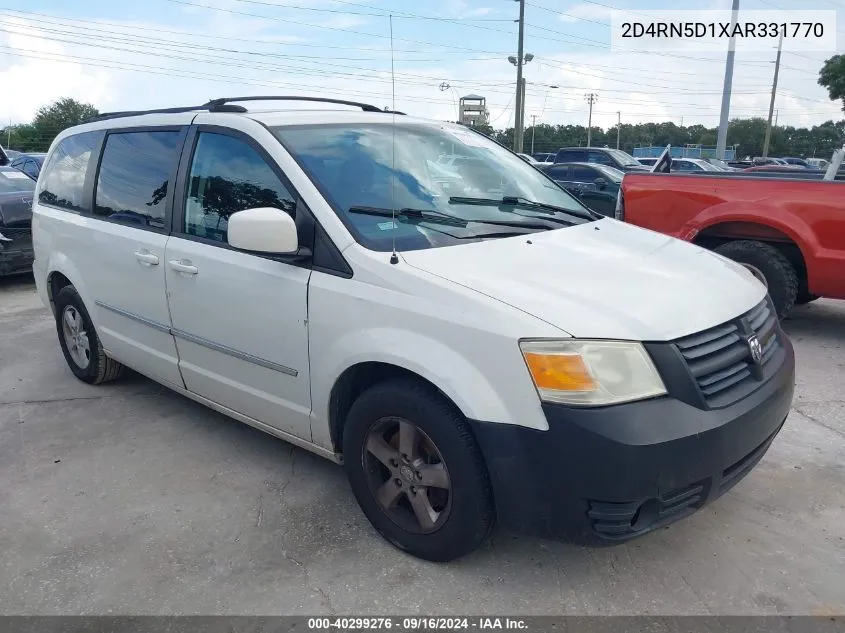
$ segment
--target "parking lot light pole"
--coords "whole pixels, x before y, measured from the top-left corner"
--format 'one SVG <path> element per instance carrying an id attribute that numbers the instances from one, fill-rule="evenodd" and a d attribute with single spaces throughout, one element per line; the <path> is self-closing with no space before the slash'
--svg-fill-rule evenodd
<path id="1" fill-rule="evenodd" d="M 621 111 L 616 112 L 618 116 L 617 133 L 617 138 L 616 149 L 619 150 L 620 148 L 620 144 L 621 122 Z"/>
<path id="2" fill-rule="evenodd" d="M 724 79 L 722 100 L 720 118 L 720 123 L 718 132 L 716 156 L 719 160 L 724 160 L 727 137 L 727 133 L 729 122 L 729 113 L 735 53 L 735 37 L 731 36 L 729 42 Z M 739 7 L 739 0 L 733 0 L 731 24 L 731 33 L 733 33 L 736 26 Z"/>

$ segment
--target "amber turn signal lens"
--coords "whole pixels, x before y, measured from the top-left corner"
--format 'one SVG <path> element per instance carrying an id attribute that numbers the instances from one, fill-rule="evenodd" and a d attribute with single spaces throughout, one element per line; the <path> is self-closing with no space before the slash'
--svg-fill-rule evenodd
<path id="1" fill-rule="evenodd" d="M 595 390 L 597 386 L 580 355 L 572 354 L 544 354 L 525 352 L 524 356 L 530 372 L 537 388 L 541 390 L 570 391 L 590 391 Z"/>

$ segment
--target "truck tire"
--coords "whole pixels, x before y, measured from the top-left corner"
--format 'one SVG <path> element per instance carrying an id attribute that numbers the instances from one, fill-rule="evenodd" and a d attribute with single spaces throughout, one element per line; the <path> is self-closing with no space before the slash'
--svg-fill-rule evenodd
<path id="1" fill-rule="evenodd" d="M 726 243 L 718 247 L 714 250 L 721 255 L 751 268 L 753 272 L 762 274 L 780 320 L 784 318 L 796 302 L 799 286 L 798 278 L 795 268 L 779 250 L 763 242 L 747 240 L 740 240 Z"/>
<path id="2" fill-rule="evenodd" d="M 106 355 L 86 308 L 76 289 L 71 284 L 61 289 L 55 299 L 55 315 L 58 337 L 63 354 L 69 367 L 77 378 L 89 384 L 96 385 L 119 378 L 124 370 L 124 366 Z"/>
<path id="3" fill-rule="evenodd" d="M 371 386 L 355 400 L 346 418 L 343 431 L 344 463 L 353 492 L 362 510 L 372 524 L 386 540 L 398 548 L 420 558 L 437 562 L 449 561 L 470 553 L 482 544 L 494 526 L 493 499 L 488 475 L 480 449 L 466 421 L 457 409 L 436 390 L 423 382 L 407 379 L 393 379 Z"/>

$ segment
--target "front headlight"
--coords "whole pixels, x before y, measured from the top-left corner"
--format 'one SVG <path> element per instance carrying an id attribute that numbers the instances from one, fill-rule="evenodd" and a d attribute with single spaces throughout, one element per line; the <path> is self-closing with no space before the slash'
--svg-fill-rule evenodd
<path id="1" fill-rule="evenodd" d="M 637 342 L 571 339 L 567 340 L 526 340 L 520 342 L 520 348 L 541 400 L 548 402 L 587 406 L 601 406 L 638 400 L 666 394 L 666 388 L 651 359 L 641 344 Z"/>

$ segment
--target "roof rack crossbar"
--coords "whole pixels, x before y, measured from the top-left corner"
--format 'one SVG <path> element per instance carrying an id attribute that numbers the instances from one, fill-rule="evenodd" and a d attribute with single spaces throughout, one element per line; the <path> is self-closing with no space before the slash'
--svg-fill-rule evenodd
<path id="1" fill-rule="evenodd" d="M 358 107 L 367 112 L 383 112 L 383 110 L 373 105 L 359 102 L 338 99 L 318 97 L 281 95 L 279 96 L 255 96 L 237 97 L 213 99 L 206 104 L 210 111 L 216 111 L 217 108 L 232 102 L 257 101 L 302 101 L 309 102 L 328 103 Z"/>

